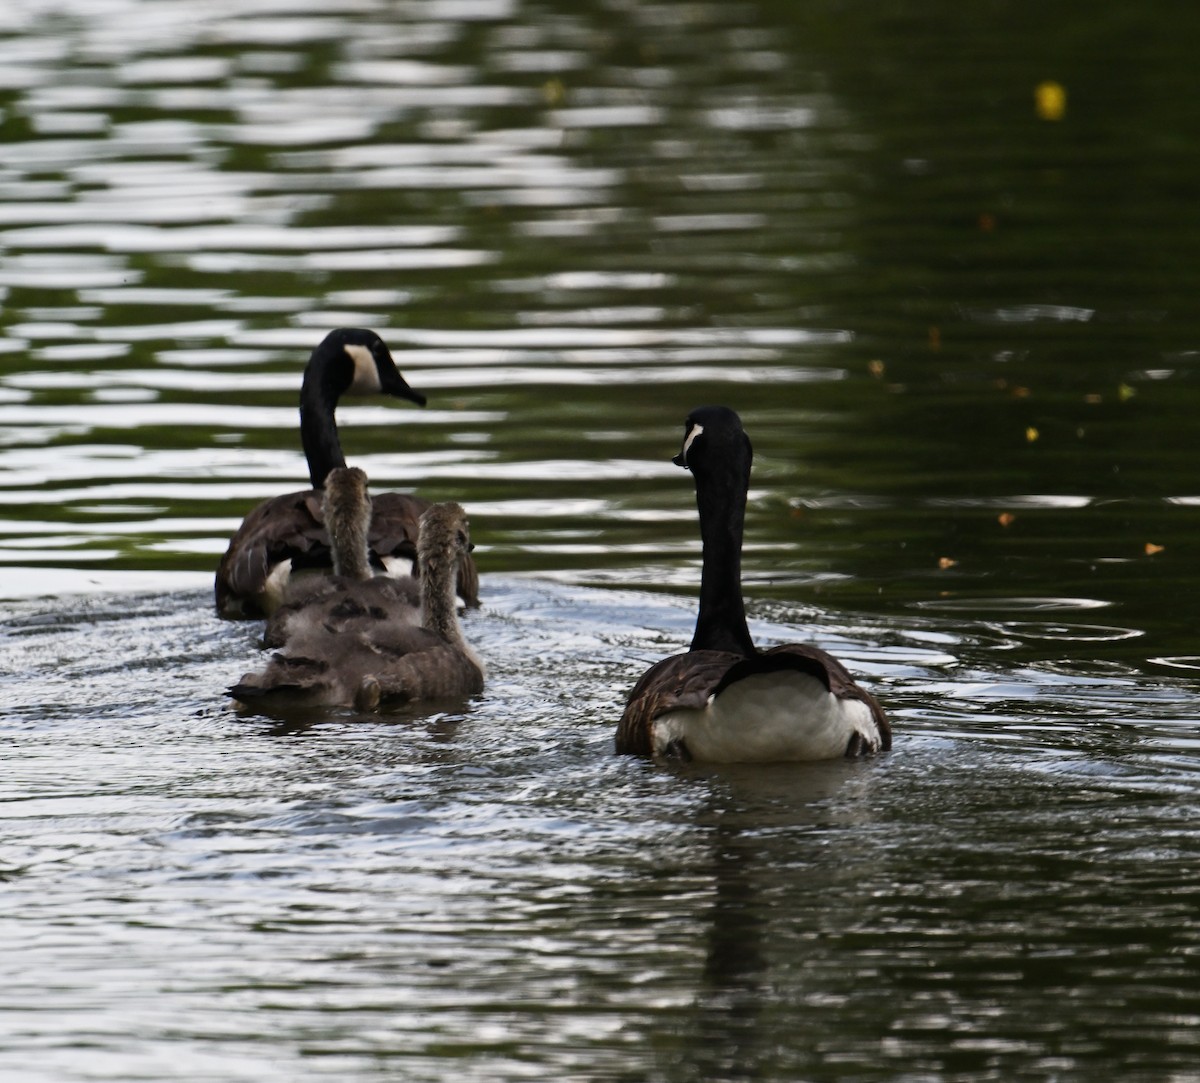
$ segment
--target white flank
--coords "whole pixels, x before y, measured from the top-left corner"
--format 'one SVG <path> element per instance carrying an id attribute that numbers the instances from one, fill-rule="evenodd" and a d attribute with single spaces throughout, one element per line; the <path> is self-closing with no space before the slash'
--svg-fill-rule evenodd
<path id="1" fill-rule="evenodd" d="M 382 388 L 374 357 L 368 348 L 359 344 L 347 344 L 343 347 L 353 363 L 354 375 L 348 393 L 359 395 L 371 395 L 380 393 Z"/>
<path id="2" fill-rule="evenodd" d="M 381 558 L 386 574 L 392 578 L 404 578 L 413 576 L 415 567 L 414 561 L 407 557 L 392 555 L 388 555 Z"/>
<path id="3" fill-rule="evenodd" d="M 291 577 L 292 559 L 287 558 L 272 567 L 263 584 L 261 595 L 261 603 L 263 610 L 272 615 L 281 603 Z"/>
<path id="4" fill-rule="evenodd" d="M 660 715 L 652 724 L 653 754 L 664 755 L 672 741 L 682 741 L 693 760 L 712 762 L 767 762 L 820 760 L 844 757 L 852 734 L 861 733 L 870 749 L 878 749 L 880 738 L 869 707 L 863 701 L 838 699 L 813 677 L 794 671 L 779 671 L 754 675 L 732 684 L 701 709 L 680 709 Z"/>

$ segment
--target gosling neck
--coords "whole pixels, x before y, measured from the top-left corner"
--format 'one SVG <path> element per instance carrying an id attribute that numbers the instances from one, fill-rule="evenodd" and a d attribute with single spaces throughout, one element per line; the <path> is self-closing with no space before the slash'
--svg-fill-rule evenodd
<path id="1" fill-rule="evenodd" d="M 324 503 L 324 520 L 330 538 L 332 562 L 334 574 L 356 580 L 366 580 L 373 577 L 369 552 L 369 527 L 371 515 L 370 498 L 364 490 L 347 490 L 343 483 L 326 489 Z"/>
<path id="2" fill-rule="evenodd" d="M 431 560 L 421 564 L 421 581 L 422 625 L 453 644 L 461 645 L 463 641 L 457 613 L 455 574 L 457 569 L 457 563 Z"/>
<path id="3" fill-rule="evenodd" d="M 342 522 L 335 516 L 332 520 L 327 516 L 326 525 L 331 537 L 332 547 L 332 561 L 334 574 L 356 580 L 367 580 L 373 577 L 369 557 L 367 536 L 359 521 Z"/>

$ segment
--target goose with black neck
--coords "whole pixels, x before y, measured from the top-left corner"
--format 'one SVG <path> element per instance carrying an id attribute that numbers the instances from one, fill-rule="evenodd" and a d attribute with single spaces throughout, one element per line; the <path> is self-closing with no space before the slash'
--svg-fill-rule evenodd
<path id="1" fill-rule="evenodd" d="M 856 683 L 841 662 L 822 650 L 807 644 L 783 644 L 761 652 L 756 648 L 748 630 L 741 587 L 741 554 L 753 448 L 737 414 L 725 406 L 696 408 L 687 418 L 682 449 L 673 462 L 692 471 L 695 481 L 703 554 L 700 598 L 695 633 L 689 650 L 654 664 L 631 691 L 616 734 L 616 751 L 659 758 L 716 762 L 771 762 L 821 760 L 870 754 L 891 748 L 891 726 L 877 701 Z"/>
<path id="2" fill-rule="evenodd" d="M 379 334 L 365 328 L 340 328 L 330 332 L 313 351 L 304 373 L 300 397 L 300 433 L 312 489 L 270 498 L 251 511 L 232 538 L 214 577 L 217 614 L 230 619 L 268 617 L 279 605 L 290 577 L 303 572 L 328 572 L 331 568 L 331 547 L 322 512 L 322 488 L 330 470 L 346 467 L 334 411 L 343 396 L 387 395 L 424 406 L 425 396 L 408 385 Z M 371 566 L 376 574 L 419 574 L 417 550 L 418 521 L 430 502 L 410 494 L 382 493 L 373 497 L 368 539 Z M 459 569 L 458 593 L 468 606 L 478 605 L 478 575 L 470 557 Z"/>

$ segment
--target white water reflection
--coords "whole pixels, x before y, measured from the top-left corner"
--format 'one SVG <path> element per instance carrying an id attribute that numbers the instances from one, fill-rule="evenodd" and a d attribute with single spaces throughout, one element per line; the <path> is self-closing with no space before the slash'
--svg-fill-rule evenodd
<path id="1" fill-rule="evenodd" d="M 415 271 L 437 269 L 474 267 L 497 261 L 499 254 L 482 250 L 435 248 L 375 249 L 364 250 L 328 251 L 275 257 L 234 252 L 210 252 L 178 257 L 171 260 L 199 273 L 218 274 L 266 272 L 271 273 L 299 273 L 313 271 Z"/>
<path id="2" fill-rule="evenodd" d="M 1059 305 L 1029 304 L 1007 308 L 996 309 L 989 312 L 974 310 L 969 310 L 963 313 L 967 318 L 982 322 L 1015 323 L 1033 323 L 1041 321 L 1058 322 L 1088 322 L 1094 317 L 1095 311 L 1087 308 Z"/>
<path id="3" fill-rule="evenodd" d="M 105 594 L 151 594 L 155 592 L 192 592 L 211 589 L 212 573 L 169 571 L 120 571 L 109 568 L 82 570 L 64 567 L 11 569 L 0 566 L 0 597 L 6 601 L 22 599 L 46 599 L 46 605 L 56 608 L 62 604 L 62 598 L 73 595 L 90 596 Z"/>
<path id="4" fill-rule="evenodd" d="M 0 233 L 0 237 L 9 247 L 43 249 L 101 247 L 115 252 L 162 253 L 196 252 L 223 249 L 297 251 L 308 253 L 321 250 L 423 247 L 448 244 L 461 238 L 462 231 L 453 227 L 426 225 L 358 227 L 349 226 L 319 227 L 260 225 L 186 226 L 168 229 L 134 225 L 124 221 L 108 225 L 91 222 L 79 225 L 14 229 Z M 175 290 L 161 287 L 121 292 L 90 291 L 105 303 L 117 300 L 129 303 L 146 303 L 140 297 L 203 304 L 225 292 L 211 289 Z M 162 183 L 156 168 L 146 182 Z"/>
<path id="5" fill-rule="evenodd" d="M 21 255 L 4 253 L 0 257 L 0 285 L 30 289 L 44 289 L 49 290 L 109 287 L 124 283 L 141 281 L 142 273 L 129 268 L 125 261 L 99 255 L 72 254 L 67 261 L 54 254 L 30 253 Z"/>

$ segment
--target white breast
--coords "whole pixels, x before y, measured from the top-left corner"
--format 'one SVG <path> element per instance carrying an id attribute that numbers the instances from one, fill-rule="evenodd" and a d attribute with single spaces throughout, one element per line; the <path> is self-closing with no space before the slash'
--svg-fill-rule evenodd
<path id="1" fill-rule="evenodd" d="M 777 671 L 754 675 L 730 685 L 702 709 L 680 709 L 662 714 L 652 722 L 652 744 L 655 755 L 663 755 L 672 742 L 681 740 L 694 760 L 713 762 L 765 762 L 819 760 L 843 757 L 852 734 L 861 733 L 871 748 L 880 746 L 879 734 L 867 703 L 857 700 L 843 700 L 831 694 L 816 678 L 794 671 Z"/>

